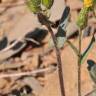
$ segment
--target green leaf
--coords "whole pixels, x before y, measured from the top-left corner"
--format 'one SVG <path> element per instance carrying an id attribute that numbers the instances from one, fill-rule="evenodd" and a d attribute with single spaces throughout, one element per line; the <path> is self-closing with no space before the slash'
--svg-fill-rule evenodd
<path id="1" fill-rule="evenodd" d="M 84 52 L 81 57 L 81 64 L 83 64 L 91 50 L 92 50 L 94 46 L 95 40 L 94 36 L 93 36 L 90 43 Z"/>

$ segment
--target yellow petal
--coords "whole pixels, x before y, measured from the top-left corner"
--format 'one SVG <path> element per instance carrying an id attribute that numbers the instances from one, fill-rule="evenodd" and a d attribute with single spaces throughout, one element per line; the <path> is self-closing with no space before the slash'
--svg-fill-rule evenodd
<path id="1" fill-rule="evenodd" d="M 84 7 L 91 7 L 93 4 L 93 0 L 84 0 Z"/>

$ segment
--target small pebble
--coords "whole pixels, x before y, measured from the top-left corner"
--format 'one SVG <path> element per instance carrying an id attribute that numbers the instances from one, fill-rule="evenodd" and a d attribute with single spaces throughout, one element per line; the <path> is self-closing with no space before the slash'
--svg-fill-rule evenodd
<path id="1" fill-rule="evenodd" d="M 21 56 L 21 60 L 23 61 L 26 60 L 29 55 L 29 53 L 27 52 L 23 52 Z"/>

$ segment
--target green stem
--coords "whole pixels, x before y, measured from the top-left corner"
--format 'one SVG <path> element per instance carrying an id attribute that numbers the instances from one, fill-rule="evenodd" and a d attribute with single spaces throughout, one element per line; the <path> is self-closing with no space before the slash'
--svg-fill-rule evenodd
<path id="1" fill-rule="evenodd" d="M 78 96 L 81 96 L 81 44 L 82 38 L 81 40 L 82 34 L 81 28 L 79 31 L 79 51 L 78 64 Z"/>
<path id="2" fill-rule="evenodd" d="M 68 40 L 67 41 L 67 42 L 73 50 L 78 57 L 79 57 L 79 52 L 77 48 Z"/>

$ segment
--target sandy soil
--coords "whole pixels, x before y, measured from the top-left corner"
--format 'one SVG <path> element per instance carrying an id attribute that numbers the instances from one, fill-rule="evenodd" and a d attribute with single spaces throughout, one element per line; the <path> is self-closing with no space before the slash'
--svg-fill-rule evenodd
<path id="1" fill-rule="evenodd" d="M 5 48 L 13 42 L 11 41 L 17 40 L 17 39 L 22 37 L 23 38 L 27 34 L 31 32 L 34 34 L 35 38 L 40 44 L 40 46 L 34 45 L 34 43 L 27 42 L 26 48 L 23 49 L 25 50 L 20 50 L 20 53 L 15 56 L 11 57 L 7 60 L 0 64 L 0 74 L 26 72 L 26 71 L 35 70 L 44 67 L 46 68 L 50 65 L 57 64 L 56 61 L 56 55 L 54 51 L 50 52 L 46 55 L 40 57 L 40 54 L 43 54 L 48 48 L 48 42 L 51 36 L 47 33 L 40 33 L 37 36 L 34 30 L 37 28 L 40 29 L 47 29 L 41 25 L 38 21 L 37 17 L 29 11 L 25 4 L 22 4 L 25 1 L 21 0 L 23 1 L 16 0 L 16 3 L 11 0 L 4 0 L 0 5 L 0 19 L 1 17 L 0 26 L 0 39 L 2 42 L 2 38 L 7 37 L 8 41 L 4 48 Z M 31 92 L 31 95 L 29 94 L 28 96 L 61 96 L 60 89 L 58 73 L 58 69 L 54 70 L 56 71 L 49 72 L 49 74 L 42 74 L 44 75 L 43 77 L 41 73 L 39 77 L 34 75 L 33 76 L 31 79 L 23 81 L 22 79 L 15 77 L 17 78 L 4 78 L 0 79 L 0 96 L 4 93 L 8 93 L 7 94 L 3 96 L 13 96 L 14 95 L 8 95 L 13 89 L 18 89 L 18 90 L 23 86 L 25 85 L 24 81 L 27 81 L 26 85 L 33 85 L 31 86 L 35 91 L 36 92 Z M 77 93 L 78 86 L 77 81 L 78 77 L 77 70 L 77 57 L 71 48 L 66 43 L 64 47 L 60 50 L 61 54 L 62 62 L 63 74 L 64 80 L 66 96 L 78 96 L 78 91 Z M 94 84 L 91 79 L 91 78 L 87 69 L 88 65 L 87 64 L 87 60 L 91 60 L 96 61 L 96 51 L 95 53 L 96 48 L 96 44 L 94 44 L 94 47 L 90 53 L 82 66 L 81 71 L 82 75 L 81 78 L 82 78 L 81 82 L 82 92 L 82 96 L 93 90 L 93 86 Z M 69 30 L 67 34 L 69 34 L 71 29 L 71 31 L 76 31 L 77 29 L 76 25 L 73 24 L 76 20 L 77 19 L 78 11 L 82 6 L 82 2 L 78 0 L 67 0 L 67 5 L 70 6 L 71 10 L 70 19 L 70 23 L 71 25 L 71 22 L 73 26 L 66 28 Z M 61 18 L 62 12 L 63 14 L 64 5 L 64 1 L 62 0 L 55 0 L 55 3 L 51 10 L 51 15 L 50 20 L 55 21 L 56 21 Z M 92 32 L 89 37 L 83 38 L 82 43 L 82 53 L 88 45 L 92 37 L 91 36 Z M 94 22 L 94 19 L 90 19 L 88 24 L 92 27 L 91 32 L 95 30 L 96 32 L 96 19 Z M 77 47 L 78 47 L 78 41 L 75 37 L 69 40 Z M 6 53 L 6 50 L 4 54 L 3 54 L 0 54 L 0 59 L 2 56 L 2 58 L 7 54 L 9 55 L 10 53 Z M 6 6 L 12 6 L 12 4 L 14 5 L 18 5 L 19 6 L 12 7 L 8 7 L 6 10 Z M 38 95 L 34 94 L 37 92 L 38 93 L 39 91 L 39 95 L 37 94 Z M 56 32 L 57 29 L 52 29 Z M 1 51 L 3 50 L 0 50 L 1 53 L 3 53 Z M 40 87 L 41 88 L 43 89 L 41 91 Z M 43 37 L 40 35 L 44 35 Z M 22 69 L 22 65 L 23 63 L 23 67 Z M 10 65 L 12 69 L 10 69 Z M 30 84 L 27 82 L 31 82 Z M 17 4 L 21 4 L 22 5 L 19 5 Z"/>

